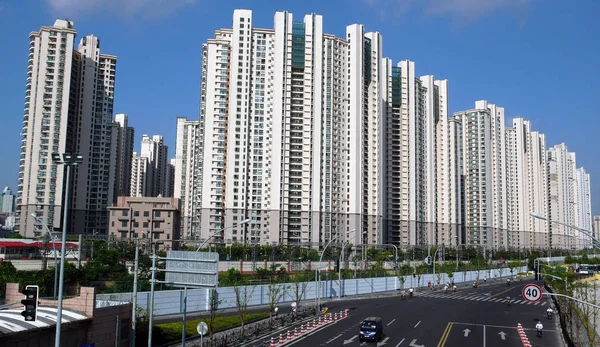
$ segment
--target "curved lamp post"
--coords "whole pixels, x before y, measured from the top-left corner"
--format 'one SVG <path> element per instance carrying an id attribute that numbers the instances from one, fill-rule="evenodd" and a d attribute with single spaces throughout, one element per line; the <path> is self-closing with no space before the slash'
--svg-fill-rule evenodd
<path id="1" fill-rule="evenodd" d="M 251 222 L 251 219 L 247 219 L 237 224 L 235 224 L 217 231 L 211 235 L 197 248 L 197 252 L 211 239 L 221 233 L 228 229 L 233 228 L 237 226 L 243 225 L 248 223 Z"/>

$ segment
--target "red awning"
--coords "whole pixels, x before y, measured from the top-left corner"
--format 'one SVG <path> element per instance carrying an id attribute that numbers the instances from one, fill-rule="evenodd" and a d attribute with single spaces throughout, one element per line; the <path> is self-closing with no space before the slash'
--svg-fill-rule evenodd
<path id="1" fill-rule="evenodd" d="M 52 242 L 48 242 L 48 244 L 44 247 L 44 243 L 39 241 L 35 242 L 28 243 L 19 241 L 0 241 L 0 247 L 5 248 L 48 248 L 53 249 Z M 67 241 L 66 246 L 67 249 L 78 249 L 78 243 L 68 242 Z M 61 242 L 57 242 L 54 244 L 54 248 L 61 249 L 62 245 Z"/>

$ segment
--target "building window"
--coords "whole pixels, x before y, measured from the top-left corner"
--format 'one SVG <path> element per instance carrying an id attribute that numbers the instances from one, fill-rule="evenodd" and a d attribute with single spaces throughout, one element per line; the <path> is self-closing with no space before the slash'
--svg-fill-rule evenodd
<path id="1" fill-rule="evenodd" d="M 149 217 L 150 214 L 149 211 L 144 211 L 143 216 L 145 217 Z"/>
<path id="2" fill-rule="evenodd" d="M 133 214 L 134 217 L 138 217 L 139 215 L 139 211 L 134 211 Z"/>
<path id="3" fill-rule="evenodd" d="M 123 210 L 122 212 L 122 216 L 128 216 L 128 211 L 127 210 Z"/>

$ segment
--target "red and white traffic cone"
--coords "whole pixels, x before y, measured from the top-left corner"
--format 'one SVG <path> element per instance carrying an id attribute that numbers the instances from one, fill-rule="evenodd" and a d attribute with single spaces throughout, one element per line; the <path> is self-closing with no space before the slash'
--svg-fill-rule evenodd
<path id="1" fill-rule="evenodd" d="M 287 336 L 286 340 L 289 341 L 291 340 L 291 337 L 289 329 L 287 332 Z"/>
<path id="2" fill-rule="evenodd" d="M 282 345 L 283 343 L 283 336 L 284 335 L 280 334 L 279 339 L 279 344 Z"/>
<path id="3" fill-rule="evenodd" d="M 309 321 L 307 324 L 306 330 L 308 333 L 311 329 L 311 324 Z"/>
<path id="4" fill-rule="evenodd" d="M 317 328 L 317 319 L 314 319 L 313 322 L 313 330 Z"/>
<path id="5" fill-rule="evenodd" d="M 270 347 L 275 347 L 274 339 L 275 338 L 271 337 Z"/>
<path id="6" fill-rule="evenodd" d="M 344 316 L 347 317 L 349 312 L 348 313 L 349 309 L 347 307 L 344 312 Z"/>
<path id="7" fill-rule="evenodd" d="M 298 332 L 297 328 L 294 328 L 294 336 L 293 334 L 294 338 L 296 338 L 298 337 Z"/>
<path id="8" fill-rule="evenodd" d="M 300 327 L 300 335 L 304 334 L 304 326 L 303 323 Z"/>

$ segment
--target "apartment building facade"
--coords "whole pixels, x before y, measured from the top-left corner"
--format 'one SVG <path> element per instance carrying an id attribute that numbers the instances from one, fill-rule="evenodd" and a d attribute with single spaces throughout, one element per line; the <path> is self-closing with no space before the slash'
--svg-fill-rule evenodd
<path id="1" fill-rule="evenodd" d="M 134 128 L 129 126 L 128 115 L 126 114 L 116 114 L 114 118 L 113 127 L 113 134 L 116 139 L 116 144 L 115 159 L 116 163 L 114 191 L 113 198 L 114 202 L 118 196 L 129 196 L 131 191 L 131 181 L 132 159 L 134 148 Z"/>
<path id="2" fill-rule="evenodd" d="M 30 33 L 29 61 L 27 74 L 25 106 L 17 199 L 20 233 L 28 237 L 40 235 L 44 230 L 44 225 L 60 229 L 65 199 L 71 199 L 69 230 L 79 233 L 104 232 L 107 224 L 106 207 L 113 197 L 115 160 L 110 154 L 115 148 L 112 132 L 112 120 L 115 80 L 116 56 L 100 53 L 100 40 L 92 35 L 83 37 L 75 50 L 74 43 L 76 32 L 71 21 L 57 20 L 53 26 L 43 27 L 39 31 Z M 62 153 L 77 153 L 82 155 L 84 161 L 74 169 L 70 182 L 65 182 L 65 166 L 52 163 L 51 155 L 55 152 Z M 66 183 L 72 185 L 71 196 L 64 197 Z"/>

